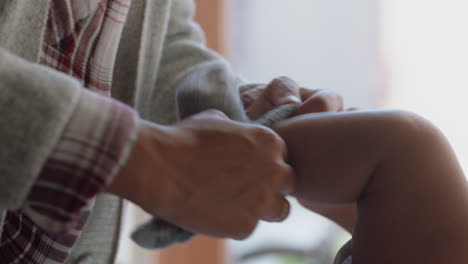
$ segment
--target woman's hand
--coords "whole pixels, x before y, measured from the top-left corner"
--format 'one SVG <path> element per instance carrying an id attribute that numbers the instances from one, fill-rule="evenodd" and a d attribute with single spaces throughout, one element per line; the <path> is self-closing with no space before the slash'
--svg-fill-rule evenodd
<path id="1" fill-rule="evenodd" d="M 267 85 L 257 87 L 242 94 L 241 98 L 248 115 L 252 120 L 256 120 L 268 112 L 282 105 L 289 104 L 297 104 L 298 108 L 294 115 L 299 115 L 308 113 L 325 112 L 334 112 L 343 110 L 343 101 L 340 95 L 328 89 L 310 89 L 299 86 L 295 81 L 287 77 L 280 77 L 273 80 Z"/>
<path id="2" fill-rule="evenodd" d="M 289 215 L 289 203 L 283 196 L 292 192 L 295 184 L 295 176 L 291 167 L 285 162 L 286 148 L 281 138 L 270 129 L 256 125 L 248 125 L 230 120 L 221 112 L 212 110 L 200 113 L 169 127 L 158 126 L 145 121 L 141 123 L 139 137 L 128 161 L 109 187 L 108 191 L 134 202 L 153 215 L 182 227 L 189 231 L 213 236 L 240 239 L 247 237 L 253 231 L 259 220 L 274 222 L 282 221 Z"/>
<path id="3" fill-rule="evenodd" d="M 293 116 L 297 116 L 311 113 L 326 112 L 334 112 L 343 111 L 344 105 L 342 97 L 338 94 L 328 89 L 308 89 L 300 86 L 294 81 L 287 77 L 279 77 L 270 82 L 268 85 L 258 87 L 242 94 L 241 97 L 245 108 L 249 116 L 252 120 L 256 120 L 271 110 L 285 104 L 298 104 L 298 109 L 294 112 Z M 339 206 L 332 206 L 320 204 L 316 204 L 306 201 L 298 200 L 304 207 L 312 211 L 328 218 L 336 223 L 351 233 L 356 219 L 356 204 L 352 204 Z M 349 108 L 345 111 L 351 111 L 356 110 L 356 108 Z"/>

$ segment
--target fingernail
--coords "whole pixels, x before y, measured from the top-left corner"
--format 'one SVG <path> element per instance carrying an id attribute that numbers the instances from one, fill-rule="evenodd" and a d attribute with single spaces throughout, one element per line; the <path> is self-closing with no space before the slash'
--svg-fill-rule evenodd
<path id="1" fill-rule="evenodd" d="M 288 103 L 295 104 L 299 104 L 303 102 L 298 98 L 298 97 L 290 95 L 291 96 L 287 96 L 285 102 Z"/>

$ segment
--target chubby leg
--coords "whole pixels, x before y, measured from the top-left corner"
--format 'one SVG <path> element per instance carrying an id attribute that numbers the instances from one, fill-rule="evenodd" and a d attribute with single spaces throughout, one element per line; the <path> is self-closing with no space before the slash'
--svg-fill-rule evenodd
<path id="1" fill-rule="evenodd" d="M 411 113 L 399 111 L 361 111 L 344 113 L 309 114 L 281 122 L 273 127 L 288 145 L 289 161 L 296 171 L 298 178 L 296 196 L 309 202 L 328 204 L 358 203 L 358 218 L 353 234 L 353 264 L 390 264 L 423 263 L 427 264 L 452 263 L 464 263 L 468 258 L 468 192 L 466 180 L 455 156 L 444 136 L 429 122 Z"/>

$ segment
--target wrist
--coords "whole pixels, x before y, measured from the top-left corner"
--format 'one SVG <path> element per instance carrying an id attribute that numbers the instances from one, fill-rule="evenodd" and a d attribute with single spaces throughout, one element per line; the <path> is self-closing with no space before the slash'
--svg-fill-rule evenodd
<path id="1" fill-rule="evenodd" d="M 146 196 L 152 199 L 151 204 L 158 204 L 156 202 L 163 199 L 166 185 L 163 175 L 166 174 L 162 153 L 162 145 L 167 133 L 167 127 L 156 125 L 142 120 L 139 124 L 139 129 L 136 141 L 126 162 L 115 176 L 106 189 L 106 191 L 131 201 L 143 207 L 148 204 Z"/>

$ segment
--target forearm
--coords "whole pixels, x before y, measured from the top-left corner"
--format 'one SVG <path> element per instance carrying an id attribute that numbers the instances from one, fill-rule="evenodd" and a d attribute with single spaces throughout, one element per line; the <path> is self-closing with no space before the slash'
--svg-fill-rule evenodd
<path id="1" fill-rule="evenodd" d="M 77 106 L 57 143 L 48 157 L 29 193 L 22 209 L 36 224 L 51 233 L 65 233 L 74 228 L 84 225 L 87 219 L 87 212 L 91 207 L 92 201 L 108 184 L 126 161 L 136 136 L 137 130 L 136 122 L 138 118 L 133 109 L 117 101 L 83 90 Z"/>
<path id="2" fill-rule="evenodd" d="M 380 111 L 326 114 L 312 114 L 278 123 L 275 129 L 283 138 L 288 146 L 290 162 L 297 172 L 298 180 L 297 196 L 312 202 L 336 204 L 357 201 L 359 218 L 354 233 L 353 263 L 456 263 L 467 257 L 464 248 L 468 247 L 468 229 L 465 224 L 468 201 L 465 178 L 449 145 L 439 131 L 427 122 L 414 115 L 402 112 Z"/>

